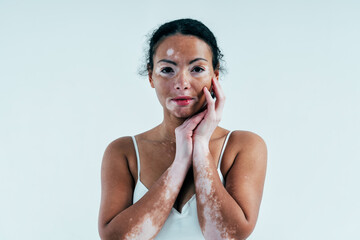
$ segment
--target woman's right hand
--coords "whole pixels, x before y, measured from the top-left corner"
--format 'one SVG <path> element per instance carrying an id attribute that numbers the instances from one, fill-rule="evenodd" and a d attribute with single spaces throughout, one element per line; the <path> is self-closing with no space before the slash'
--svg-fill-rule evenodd
<path id="1" fill-rule="evenodd" d="M 194 133 L 194 131 L 200 122 L 201 122 L 205 115 L 207 110 L 205 110 L 185 120 L 183 124 L 179 126 L 175 129 L 176 143 L 176 151 L 175 158 L 174 162 L 181 164 L 183 166 L 190 167 L 192 158 L 193 146 L 193 141 L 192 137 Z"/>

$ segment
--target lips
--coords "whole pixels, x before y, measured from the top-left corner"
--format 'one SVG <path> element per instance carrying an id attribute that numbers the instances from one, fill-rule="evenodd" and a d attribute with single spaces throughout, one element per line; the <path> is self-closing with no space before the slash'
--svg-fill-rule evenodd
<path id="1" fill-rule="evenodd" d="M 178 96 L 178 97 L 171 99 L 174 100 L 185 100 L 194 99 L 192 97 L 188 96 Z"/>
<path id="2" fill-rule="evenodd" d="M 172 101 L 174 101 L 177 105 L 181 106 L 185 106 L 191 103 L 191 102 L 195 99 L 189 96 L 179 96 L 172 99 Z"/>

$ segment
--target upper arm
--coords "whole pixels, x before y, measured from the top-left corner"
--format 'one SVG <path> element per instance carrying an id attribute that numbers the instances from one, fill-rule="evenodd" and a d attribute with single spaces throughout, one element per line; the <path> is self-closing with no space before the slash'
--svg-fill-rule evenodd
<path id="1" fill-rule="evenodd" d="M 125 137 L 124 138 L 120 138 L 110 143 L 106 149 L 103 157 L 101 169 L 101 200 L 98 225 L 99 223 L 99 231 L 101 236 L 104 228 L 114 217 L 125 209 L 132 205 L 132 198 L 134 185 L 134 181 L 129 168 L 126 153 L 127 149 L 129 149 L 129 139 Z"/>
<path id="2" fill-rule="evenodd" d="M 267 158 L 267 148 L 263 139 L 255 133 L 249 132 L 236 132 L 234 138 L 235 144 L 239 146 L 233 163 L 226 177 L 226 189 L 242 209 L 248 222 L 254 227 L 257 219 L 261 201 L 266 172 Z"/>

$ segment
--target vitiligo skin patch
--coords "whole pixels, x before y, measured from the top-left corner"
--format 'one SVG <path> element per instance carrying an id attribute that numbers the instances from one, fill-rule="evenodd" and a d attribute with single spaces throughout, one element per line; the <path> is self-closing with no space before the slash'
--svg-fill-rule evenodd
<path id="1" fill-rule="evenodd" d="M 186 173 L 185 169 L 180 169 L 176 167 L 170 167 L 164 174 L 160 179 L 162 179 L 156 187 L 164 188 L 157 191 L 156 196 L 157 201 L 150 201 L 155 204 L 151 204 L 145 212 L 147 213 L 143 216 L 137 218 L 124 238 L 126 240 L 135 240 L 153 239 L 161 229 L 169 214 L 171 210 L 179 191 Z M 150 202 L 146 200 L 141 202 L 141 198 L 136 204 L 145 204 Z M 146 194 L 145 194 L 143 198 L 151 191 L 153 187 L 152 186 Z M 130 222 L 135 221 L 131 217 Z"/>
<path id="2" fill-rule="evenodd" d="M 146 214 L 140 223 L 134 226 L 130 232 L 125 236 L 125 240 L 135 240 L 152 239 L 154 236 L 154 232 L 156 235 L 157 229 L 158 231 L 158 226 L 155 225 L 157 224 L 154 224 L 152 215 L 148 214 Z"/>
<path id="3" fill-rule="evenodd" d="M 167 55 L 170 56 L 174 53 L 174 50 L 171 48 L 167 50 Z"/>
<path id="4" fill-rule="evenodd" d="M 235 230 L 231 230 L 229 227 L 224 225 L 223 218 L 220 211 L 221 206 L 221 202 L 214 193 L 214 178 L 218 178 L 218 176 L 213 176 L 213 171 L 211 171 L 208 159 L 204 159 L 206 160 L 196 162 L 196 179 L 195 183 L 196 189 L 196 193 L 200 204 L 199 208 L 201 216 L 203 219 L 201 228 L 206 240 L 207 239 L 217 239 L 215 240 L 224 239 L 236 239 L 231 236 L 235 236 Z"/>

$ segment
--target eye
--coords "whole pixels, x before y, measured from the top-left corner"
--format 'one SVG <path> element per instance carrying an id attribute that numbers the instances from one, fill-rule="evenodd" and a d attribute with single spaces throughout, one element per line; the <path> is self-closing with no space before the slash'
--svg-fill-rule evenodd
<path id="1" fill-rule="evenodd" d="M 172 68 L 168 67 L 166 67 L 162 69 L 161 72 L 161 73 L 165 73 L 165 74 L 170 72 L 173 71 Z"/>
<path id="2" fill-rule="evenodd" d="M 196 67 L 192 70 L 195 71 L 196 73 L 200 73 L 204 71 L 206 71 L 202 68 L 200 67 Z"/>

